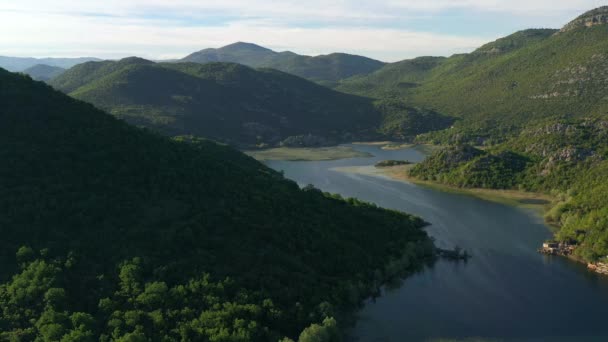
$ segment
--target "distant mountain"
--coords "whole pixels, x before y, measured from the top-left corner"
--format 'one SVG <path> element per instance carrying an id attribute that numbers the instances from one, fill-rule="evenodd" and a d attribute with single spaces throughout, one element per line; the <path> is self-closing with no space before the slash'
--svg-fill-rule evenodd
<path id="1" fill-rule="evenodd" d="M 192 135 L 206 137 L 238 145 L 275 144 L 291 136 L 312 134 L 334 142 L 378 136 L 375 130 L 381 120 L 381 115 L 369 99 L 340 93 L 295 76 L 271 69 L 255 70 L 242 65 L 230 63 L 157 63 L 138 58 L 128 58 L 120 61 L 91 62 L 78 65 L 51 81 L 52 86 L 79 99 L 92 103 L 131 123 L 152 128 L 169 135 Z"/>
<path id="2" fill-rule="evenodd" d="M 27 69 L 40 64 L 67 69 L 75 65 L 89 61 L 101 61 L 101 59 L 91 57 L 71 58 L 41 58 L 19 57 L 12 57 L 0 56 L 0 67 L 12 71 L 23 71 Z"/>
<path id="3" fill-rule="evenodd" d="M 303 330 L 306 336 L 339 336 L 337 320 L 360 307 L 359 303 L 386 282 L 414 272 L 435 255 L 432 242 L 422 228 L 424 222 L 418 218 L 351 199 L 347 201 L 309 187 L 302 189 L 279 173 L 235 150 L 206 140 L 184 139 L 177 141 L 126 124 L 87 104 L 69 97 L 40 82 L 0 69 L 0 160 L 0 313 L 0 340 L 5 341 L 182 341 L 279 341 L 286 337 L 296 340 Z M 172 69 L 141 64 L 130 67 L 162 73 L 181 79 Z M 106 79 L 136 82 L 141 75 L 120 71 L 124 77 Z M 204 86 L 194 76 L 182 86 Z M 215 64 L 215 75 L 220 77 L 224 66 Z M 157 97 L 158 91 L 138 96 Z"/>
<path id="4" fill-rule="evenodd" d="M 42 64 L 39 64 L 24 70 L 23 73 L 27 74 L 35 80 L 48 82 L 51 79 L 56 77 L 66 71 L 66 69 Z"/>
<path id="5" fill-rule="evenodd" d="M 217 49 L 205 49 L 185 57 L 180 61 L 187 62 L 205 63 L 214 62 L 233 62 L 257 68 L 261 67 L 272 68 L 299 76 L 319 83 L 332 84 L 339 80 L 357 75 L 368 74 L 382 67 L 385 63 L 361 56 L 337 53 L 312 57 L 300 55 L 290 52 L 278 52 L 253 44 L 240 42 Z"/>

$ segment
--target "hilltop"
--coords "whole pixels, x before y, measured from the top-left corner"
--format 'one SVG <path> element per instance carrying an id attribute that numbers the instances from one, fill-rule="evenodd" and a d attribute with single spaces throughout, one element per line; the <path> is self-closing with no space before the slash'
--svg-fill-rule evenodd
<path id="1" fill-rule="evenodd" d="M 608 6 L 604 6 L 587 12 L 583 14 L 569 23 L 560 30 L 560 32 L 567 32 L 573 30 L 608 24 Z"/>
<path id="2" fill-rule="evenodd" d="M 0 340 L 185 340 L 276 341 L 286 336 L 296 338 L 303 329 L 308 336 L 338 334 L 336 319 L 343 313 L 357 308 L 360 301 L 388 278 L 415 270 L 432 254 L 433 248 L 420 219 L 352 199 L 344 200 L 309 187 L 303 190 L 282 175 L 231 148 L 201 139 L 173 140 L 126 124 L 84 102 L 71 98 L 29 77 L 0 70 L 0 101 L 3 105 L 0 120 L 0 224 L 2 231 L 0 248 Z M 167 68 L 159 68 L 159 72 L 173 72 Z"/>
<path id="3" fill-rule="evenodd" d="M 42 81 L 46 82 L 62 74 L 67 69 L 42 64 L 38 64 L 34 66 L 26 69 L 22 72 L 27 74 L 35 80 Z"/>
<path id="4" fill-rule="evenodd" d="M 278 52 L 250 43 L 237 42 L 218 49 L 206 49 L 190 54 L 179 61 L 186 62 L 206 63 L 213 62 L 233 62 L 256 68 L 272 68 L 327 85 L 352 76 L 368 74 L 382 67 L 385 63 L 365 57 L 341 53 L 335 53 L 327 55 L 313 56 L 298 55 L 292 52 Z"/>

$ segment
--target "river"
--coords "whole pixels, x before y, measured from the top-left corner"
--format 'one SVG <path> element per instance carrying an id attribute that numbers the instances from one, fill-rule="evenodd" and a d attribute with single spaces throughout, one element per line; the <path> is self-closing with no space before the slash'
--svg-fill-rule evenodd
<path id="1" fill-rule="evenodd" d="M 268 166 L 285 172 L 285 176 L 296 181 L 301 185 L 312 184 L 323 190 L 376 203 L 380 206 L 399 210 L 420 216 L 432 224 L 426 229 L 440 247 L 462 246 L 474 256 L 467 262 L 438 261 L 434 266 L 408 278 L 396 289 L 384 289 L 381 297 L 366 302 L 352 331 L 353 340 L 362 342 L 467 340 L 514 341 L 608 341 L 608 277 L 588 272 L 584 265 L 562 258 L 539 255 L 535 250 L 552 234 L 538 215 L 528 210 L 487 201 L 466 195 L 444 192 L 408 183 L 375 176 L 339 172 L 331 169 L 336 167 L 369 165 L 381 160 L 394 159 L 423 160 L 425 155 L 415 148 L 389 151 L 371 145 L 352 145 L 355 149 L 371 153 L 375 157 L 322 161 L 268 161 Z"/>

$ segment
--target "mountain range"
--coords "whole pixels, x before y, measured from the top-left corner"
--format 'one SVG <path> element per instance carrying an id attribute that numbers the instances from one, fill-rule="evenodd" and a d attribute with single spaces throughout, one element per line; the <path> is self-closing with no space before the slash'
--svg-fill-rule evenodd
<path id="1" fill-rule="evenodd" d="M 53 67 L 59 67 L 65 69 L 67 69 L 75 65 L 89 61 L 100 61 L 101 59 L 90 57 L 68 58 L 42 58 L 20 57 L 14 57 L 0 56 L 0 68 L 3 68 L 9 71 L 23 71 L 37 65 L 45 65 Z"/>
<path id="2" fill-rule="evenodd" d="M 250 43 L 239 42 L 216 49 L 205 49 L 191 54 L 178 61 L 185 62 L 207 63 L 212 62 L 229 62 L 241 64 L 256 68 L 270 68 L 282 71 L 326 85 L 330 85 L 342 79 L 358 75 L 368 74 L 381 68 L 385 63 L 370 58 L 342 53 L 336 53 L 311 57 L 297 54 L 288 51 L 284 52 L 278 52 Z"/>
<path id="3" fill-rule="evenodd" d="M 584 14 L 560 30 L 546 29 L 533 29 L 521 31 L 483 46 L 471 53 L 455 55 L 448 58 L 425 57 L 389 64 L 372 74 L 343 80 L 335 89 L 354 94 L 376 98 L 396 95 L 410 105 L 428 108 L 447 115 L 462 118 L 451 133 L 457 134 L 461 140 L 466 135 L 469 141 L 493 139 L 504 135 L 505 131 L 511 131 L 514 135 L 531 122 L 568 117 L 600 116 L 605 114 L 608 106 L 605 95 L 608 88 L 608 32 L 602 20 L 608 10 L 604 7 Z"/>
<path id="4" fill-rule="evenodd" d="M 127 58 L 119 61 L 89 62 L 75 66 L 50 82 L 52 86 L 74 97 L 91 103 L 133 124 L 149 127 L 171 136 L 182 135 L 201 136 L 237 145 L 276 144 L 289 137 L 303 135 L 318 136 L 330 141 L 370 138 L 376 135 L 375 128 L 382 118 L 369 99 L 337 92 L 301 78 L 272 69 L 255 69 L 235 63 L 156 63 L 139 58 Z"/>

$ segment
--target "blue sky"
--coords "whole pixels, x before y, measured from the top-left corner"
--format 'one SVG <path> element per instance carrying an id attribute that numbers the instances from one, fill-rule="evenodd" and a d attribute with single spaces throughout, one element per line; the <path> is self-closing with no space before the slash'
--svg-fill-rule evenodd
<path id="1" fill-rule="evenodd" d="M 252 42 L 277 50 L 289 50 L 303 54 L 317 55 L 339 51 L 363 55 L 386 61 L 394 61 L 424 55 L 448 55 L 470 51 L 487 42 L 525 28 L 559 28 L 583 12 L 604 5 L 608 5 L 608 1 L 588 0 L 378 0 L 374 1 L 352 0 L 331 1 L 327 0 L 284 0 L 280 1 L 258 0 L 102 0 L 1 0 L 0 5 L 0 55 L 16 56 L 57 57 L 94 56 L 104 58 L 117 58 L 134 55 L 156 59 L 181 57 L 191 52 L 210 47 L 218 47 L 238 41 Z"/>

